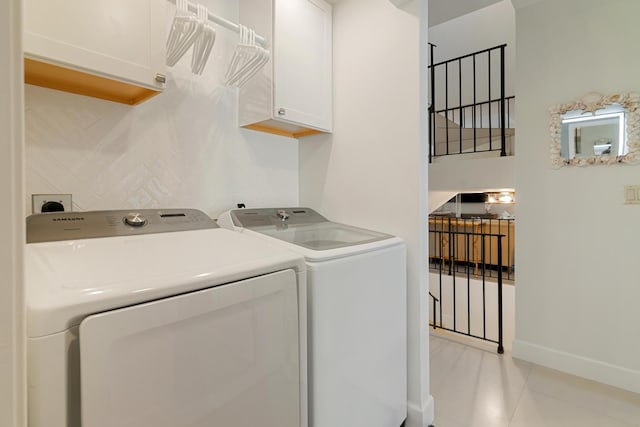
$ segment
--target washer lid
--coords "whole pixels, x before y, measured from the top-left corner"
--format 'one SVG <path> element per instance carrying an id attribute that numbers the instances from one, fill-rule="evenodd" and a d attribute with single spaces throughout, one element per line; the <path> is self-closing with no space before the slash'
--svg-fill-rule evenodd
<path id="1" fill-rule="evenodd" d="M 265 209 L 243 209 L 231 211 L 232 219 L 235 225 L 263 234 L 309 249 L 319 251 L 341 248 L 357 245 L 361 245 L 392 238 L 390 235 L 330 221 L 313 210 L 308 208 L 269 208 Z"/>
<path id="2" fill-rule="evenodd" d="M 390 235 L 333 222 L 325 222 L 316 224 L 285 226 L 271 226 L 255 227 L 251 230 L 309 249 L 316 250 L 328 250 L 369 243 L 392 238 Z"/>

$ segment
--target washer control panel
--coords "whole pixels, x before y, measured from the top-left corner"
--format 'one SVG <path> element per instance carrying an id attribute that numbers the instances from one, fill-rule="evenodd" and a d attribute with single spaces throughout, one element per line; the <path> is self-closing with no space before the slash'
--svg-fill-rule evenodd
<path id="1" fill-rule="evenodd" d="M 35 214 L 27 217 L 27 243 L 33 243 L 68 240 L 148 234 L 214 228 L 218 227 L 214 220 L 201 211 L 194 209 L 166 209 L 162 210 L 148 209 L 140 210 L 119 210 L 76 212 L 58 212 Z"/>
<path id="2" fill-rule="evenodd" d="M 284 208 L 269 208 L 247 209 L 237 209 L 230 212 L 234 225 L 249 228 L 273 225 L 279 226 L 283 224 L 292 225 L 317 224 L 315 223 L 329 222 L 326 218 L 309 208 L 303 207 L 286 207 Z"/>

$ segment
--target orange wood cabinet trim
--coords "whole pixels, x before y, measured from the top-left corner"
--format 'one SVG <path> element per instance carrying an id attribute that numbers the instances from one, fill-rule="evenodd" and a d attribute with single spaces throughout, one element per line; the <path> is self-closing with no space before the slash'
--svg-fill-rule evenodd
<path id="1" fill-rule="evenodd" d="M 149 89 L 67 68 L 31 59 L 25 57 L 25 83 L 48 88 L 131 105 L 138 104 L 158 94 L 160 92 Z"/>
<path id="2" fill-rule="evenodd" d="M 253 124 L 242 126 L 243 128 L 252 130 L 284 136 L 296 139 L 324 132 L 313 129 L 304 128 L 299 131 L 290 131 L 259 123 L 255 123 L 257 124 Z"/>

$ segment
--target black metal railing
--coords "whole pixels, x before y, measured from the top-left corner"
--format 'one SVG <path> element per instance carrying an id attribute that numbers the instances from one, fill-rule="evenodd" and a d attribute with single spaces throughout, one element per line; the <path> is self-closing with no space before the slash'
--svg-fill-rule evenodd
<path id="1" fill-rule="evenodd" d="M 514 127 L 515 100 L 514 96 L 505 96 L 505 44 L 482 50 L 438 63 L 433 63 L 435 45 L 430 43 L 430 66 L 429 145 L 429 163 L 434 157 L 447 155 L 494 151 L 499 151 L 501 156 L 507 156 L 507 136 L 512 136 L 513 132 L 506 129 Z M 496 61 L 498 61 L 498 78 L 494 74 Z M 494 93 L 497 84 L 498 94 Z"/>
<path id="2" fill-rule="evenodd" d="M 430 292 L 429 291 L 429 295 L 432 299 L 433 306 L 432 310 L 432 314 L 433 318 L 431 324 L 433 328 L 433 329 L 437 329 L 437 303 L 439 303 L 439 299 L 436 297 Z"/>
<path id="3" fill-rule="evenodd" d="M 429 253 L 430 269 L 435 270 L 442 268 L 449 274 L 470 274 L 477 278 L 482 273 L 489 280 L 496 280 L 500 271 L 504 280 L 515 280 L 515 219 L 467 218 L 434 215 L 429 217 Z M 504 236 L 503 244 L 499 252 L 495 240 L 482 241 L 481 234 L 499 234 Z M 457 232 L 465 232 L 472 236 L 469 246 L 462 237 L 453 235 Z M 498 267 L 498 254 L 501 258 L 501 265 Z"/>
<path id="4" fill-rule="evenodd" d="M 470 129 L 477 132 L 477 129 L 487 129 L 489 134 L 498 129 L 494 127 L 496 124 L 496 118 L 499 114 L 503 99 L 491 99 L 486 101 L 474 103 L 465 104 L 448 110 L 442 109 L 435 110 L 435 113 L 447 117 L 449 121 L 463 129 Z M 506 111 L 506 126 L 512 127 L 514 124 L 515 96 L 507 96 L 504 100 Z"/>
<path id="5" fill-rule="evenodd" d="M 506 273 L 513 274 L 513 267 L 505 266 L 503 259 L 512 257 L 513 233 L 513 220 L 483 220 L 452 218 L 430 218 L 429 237 L 430 271 L 439 275 L 436 286 L 431 285 L 432 317 L 430 324 L 434 329 L 441 329 L 498 344 L 497 353 L 504 353 L 503 334 L 503 279 Z M 495 309 L 498 313 L 488 313 L 490 309 Z M 508 243 L 505 251 L 505 238 Z"/>

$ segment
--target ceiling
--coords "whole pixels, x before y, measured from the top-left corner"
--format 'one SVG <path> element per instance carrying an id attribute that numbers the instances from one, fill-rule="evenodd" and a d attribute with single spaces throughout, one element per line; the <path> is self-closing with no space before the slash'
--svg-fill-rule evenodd
<path id="1" fill-rule="evenodd" d="M 458 17 L 475 11 L 501 1 L 509 1 L 507 0 L 428 0 L 428 25 L 431 27 Z M 398 7 L 407 11 L 415 15 L 419 15 L 419 8 L 421 0 L 389 0 Z M 339 0 L 328 0 L 336 4 Z"/>
<path id="2" fill-rule="evenodd" d="M 503 0 L 429 0 L 428 7 L 428 19 L 429 27 L 431 27 L 458 17 L 486 7 L 492 4 L 499 2 Z"/>

